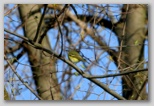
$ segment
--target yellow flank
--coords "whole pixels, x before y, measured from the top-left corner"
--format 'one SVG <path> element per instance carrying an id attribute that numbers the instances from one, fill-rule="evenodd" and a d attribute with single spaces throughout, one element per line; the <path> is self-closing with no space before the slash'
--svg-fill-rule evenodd
<path id="1" fill-rule="evenodd" d="M 80 60 L 75 57 L 69 56 L 69 58 L 72 62 L 76 63 L 80 61 Z"/>

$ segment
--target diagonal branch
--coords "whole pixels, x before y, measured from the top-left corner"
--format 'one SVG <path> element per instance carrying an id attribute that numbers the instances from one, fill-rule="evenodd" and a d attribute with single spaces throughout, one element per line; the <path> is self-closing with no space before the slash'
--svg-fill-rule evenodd
<path id="1" fill-rule="evenodd" d="M 4 58 L 7 62 L 11 68 L 12 70 L 23 84 L 24 85 L 37 97 L 39 98 L 37 99 L 44 100 L 36 93 L 35 92 L 28 84 L 28 83 L 25 82 L 16 71 L 9 61 L 7 59 L 6 55 L 4 55 Z"/>
<path id="2" fill-rule="evenodd" d="M 100 44 L 100 46 L 103 50 L 105 46 L 106 47 L 106 51 L 110 54 L 115 62 L 116 64 L 117 62 L 117 52 L 113 50 L 110 49 L 105 43 L 101 41 L 99 37 L 95 36 L 95 34 L 92 28 L 88 28 L 85 22 L 81 21 L 82 20 L 76 19 L 78 18 L 69 11 L 66 11 L 66 15 L 70 18 L 75 22 L 76 22 L 77 26 L 78 24 L 83 30 L 84 28 L 84 30 L 90 37 L 96 41 L 99 46 Z M 62 6 L 59 6 L 59 9 L 62 9 Z"/>
<path id="3" fill-rule="evenodd" d="M 50 50 L 45 48 L 46 47 L 42 47 L 42 45 L 34 42 L 31 40 L 30 40 L 27 38 L 15 33 L 9 31 L 5 29 L 3 30 L 14 35 L 23 39 L 26 43 L 35 48 L 38 49 L 42 50 L 52 55 L 53 56 L 54 56 L 66 63 L 75 69 L 78 73 L 84 77 L 85 76 L 87 76 L 87 74 L 80 69 L 74 64 L 70 61 L 62 57 L 58 57 L 60 56 L 58 54 L 53 52 L 53 51 Z M 99 81 L 95 79 L 85 78 L 91 81 L 97 85 L 101 88 L 103 89 L 110 94 L 120 100 L 125 100 L 125 98 L 121 96 L 106 86 L 106 85 Z"/>
<path id="4" fill-rule="evenodd" d="M 34 38 L 34 42 L 36 42 L 40 32 L 41 27 L 42 29 L 41 23 L 42 25 L 43 18 L 44 18 L 47 7 L 47 4 L 44 5 L 44 10 L 39 23 L 37 29 L 36 34 Z"/>

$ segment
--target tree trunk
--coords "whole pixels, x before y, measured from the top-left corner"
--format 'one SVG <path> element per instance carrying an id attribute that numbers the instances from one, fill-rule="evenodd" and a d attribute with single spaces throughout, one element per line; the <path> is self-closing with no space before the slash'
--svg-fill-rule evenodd
<path id="1" fill-rule="evenodd" d="M 33 74 L 33 75 L 37 89 L 38 95 L 42 97 L 45 100 L 60 100 L 61 98 L 60 93 L 60 89 L 55 71 L 56 71 L 55 66 L 55 58 L 46 53 L 43 52 L 43 51 L 36 49 L 31 46 L 25 44 L 25 47 L 28 53 L 29 60 L 32 67 L 31 67 Z M 26 5 L 19 5 L 19 10 L 20 16 L 23 22 L 25 36 L 32 40 L 33 40 L 36 34 L 38 25 L 40 21 L 41 17 L 41 12 L 39 6 L 40 5 L 30 5 L 24 4 Z M 41 44 L 42 46 L 48 48 L 46 49 L 51 49 L 47 36 L 45 36 Z M 41 31 L 39 32 L 43 33 L 44 29 L 43 28 L 45 27 L 41 27 L 40 29 Z M 44 26 L 43 20 L 41 26 Z M 39 33 L 38 38 L 42 35 Z"/>
<path id="2" fill-rule="evenodd" d="M 144 51 L 144 42 L 146 34 L 146 18 L 147 20 L 146 13 L 147 12 L 146 9 L 147 9 L 146 5 L 140 5 L 132 4 L 130 5 L 124 5 L 123 9 L 123 13 L 124 13 L 122 17 L 123 18 L 123 22 L 118 25 L 117 26 L 116 31 L 117 35 L 122 36 L 124 37 L 118 37 L 121 38 L 120 44 L 121 42 L 123 46 L 124 45 L 127 47 L 122 48 L 122 55 L 121 68 L 120 66 L 121 72 L 123 71 L 134 70 L 143 69 L 144 65 L 144 59 L 143 61 Z M 147 73 L 148 72 L 137 72 L 139 73 L 128 74 L 130 75 L 123 76 L 122 80 L 123 88 L 123 95 L 126 99 L 131 100 L 143 100 L 147 99 L 146 91 Z M 124 68 L 128 68 L 127 70 L 123 70 Z M 125 25 L 125 30 L 124 28 Z"/>

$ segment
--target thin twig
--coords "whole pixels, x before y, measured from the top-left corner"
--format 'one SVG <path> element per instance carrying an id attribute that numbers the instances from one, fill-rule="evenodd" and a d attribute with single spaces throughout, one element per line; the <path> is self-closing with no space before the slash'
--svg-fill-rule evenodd
<path id="1" fill-rule="evenodd" d="M 39 23 L 37 29 L 36 34 L 33 41 L 36 42 L 36 41 L 38 37 L 40 32 L 40 28 L 43 28 L 41 26 L 43 19 L 45 15 L 45 12 L 47 8 L 47 4 L 44 5 L 44 10 Z"/>
<path id="2" fill-rule="evenodd" d="M 125 71 L 120 73 L 114 74 L 103 75 L 93 76 L 87 75 L 89 76 L 85 76 L 83 77 L 90 78 L 103 78 L 112 77 L 126 75 L 132 73 L 143 72 L 144 71 L 148 71 L 148 69 L 142 69 L 138 70 L 130 71 Z"/>
<path id="3" fill-rule="evenodd" d="M 35 92 L 28 84 L 28 83 L 25 82 L 16 71 L 9 61 L 7 59 L 6 55 L 4 55 L 4 58 L 7 62 L 11 68 L 12 70 L 18 78 L 23 84 L 24 85 L 37 97 L 39 98 L 37 99 L 44 100 L 36 93 Z"/>
<path id="4" fill-rule="evenodd" d="M 43 46 L 35 42 L 33 42 L 33 41 L 28 39 L 28 38 L 21 36 L 18 34 L 12 33 L 11 31 L 11 34 L 12 34 L 19 37 L 24 39 L 26 43 L 33 47 L 37 49 L 42 50 L 56 57 L 69 65 L 75 69 L 78 73 L 84 77 L 85 76 L 89 76 L 87 74 L 80 69 L 74 64 L 70 61 L 62 57 L 58 57 L 60 56 L 56 53 L 55 53 L 52 51 L 43 47 L 41 47 Z M 119 100 L 126 100 L 126 99 L 114 91 L 109 88 L 104 84 L 101 82 L 95 79 L 86 78 L 104 90 L 110 94 L 115 97 Z M 7 32 L 10 32 L 10 31 L 7 30 Z"/>

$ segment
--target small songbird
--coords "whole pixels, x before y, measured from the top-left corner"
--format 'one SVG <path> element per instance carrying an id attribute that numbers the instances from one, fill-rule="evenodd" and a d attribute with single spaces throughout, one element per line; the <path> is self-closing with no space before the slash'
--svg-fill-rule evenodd
<path id="1" fill-rule="evenodd" d="M 69 60 L 73 62 L 73 63 L 77 63 L 81 61 L 85 62 L 85 58 L 84 60 L 82 56 L 81 58 L 81 55 L 75 50 L 69 50 L 68 55 Z"/>

